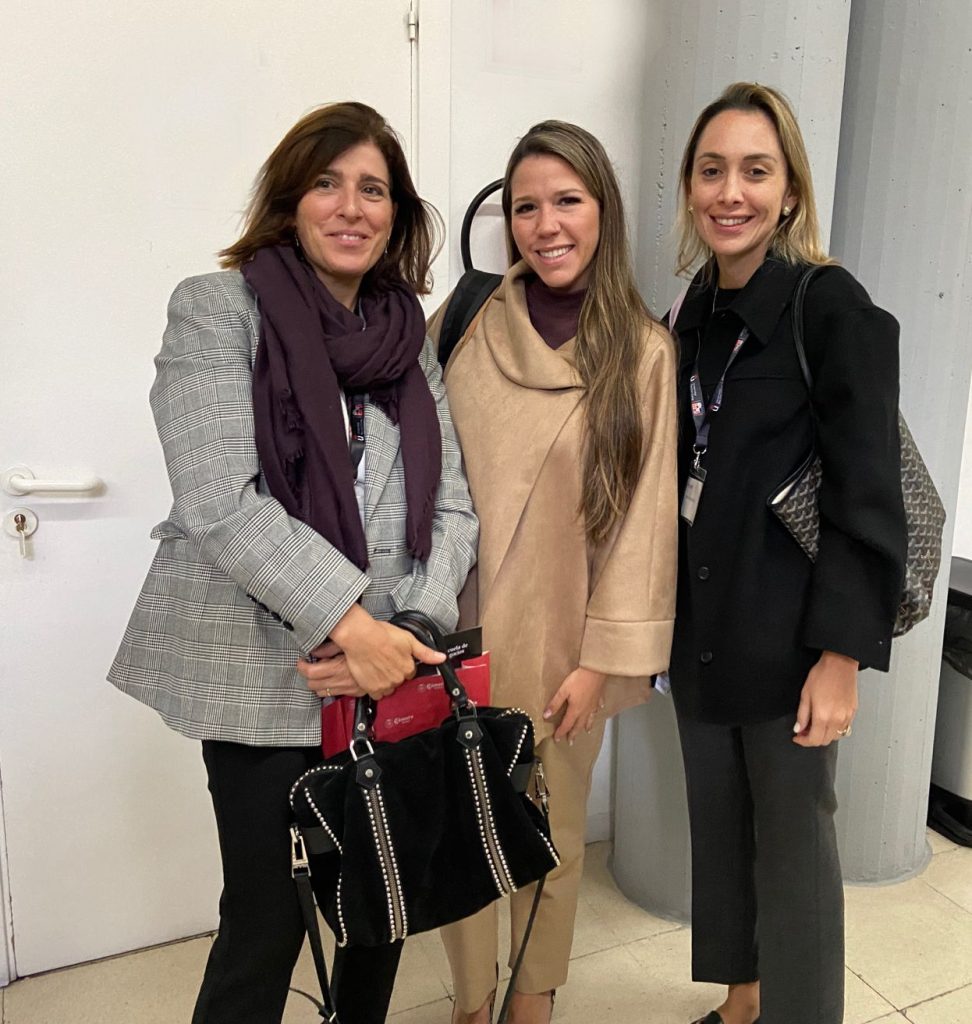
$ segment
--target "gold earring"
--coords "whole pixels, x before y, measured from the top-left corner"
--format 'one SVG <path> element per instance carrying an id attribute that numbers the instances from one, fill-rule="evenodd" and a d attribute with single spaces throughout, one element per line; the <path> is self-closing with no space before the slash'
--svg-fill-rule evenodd
<path id="1" fill-rule="evenodd" d="M 688 204 L 687 209 L 688 213 L 692 214 L 693 212 L 694 214 L 694 208 L 692 204 Z"/>
<path id="2" fill-rule="evenodd" d="M 789 216 L 791 212 L 791 207 L 788 205 L 784 205 L 782 209 L 782 215 L 784 218 Z"/>

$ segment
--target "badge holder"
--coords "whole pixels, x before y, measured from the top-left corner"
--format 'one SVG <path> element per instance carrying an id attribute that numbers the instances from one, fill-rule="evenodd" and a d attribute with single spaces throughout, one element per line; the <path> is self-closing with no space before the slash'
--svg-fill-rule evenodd
<path id="1" fill-rule="evenodd" d="M 707 449 L 693 446 L 695 458 L 689 474 L 683 494 L 680 511 L 680 517 L 690 525 L 694 523 L 706 476 L 706 471 L 701 465 L 701 459 Z"/>

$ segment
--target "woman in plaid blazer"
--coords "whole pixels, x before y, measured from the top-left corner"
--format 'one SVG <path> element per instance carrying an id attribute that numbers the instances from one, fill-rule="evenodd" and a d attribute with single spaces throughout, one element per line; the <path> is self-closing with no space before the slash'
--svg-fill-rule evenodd
<path id="1" fill-rule="evenodd" d="M 304 929 L 290 873 L 288 789 L 303 771 L 320 760 L 320 699 L 349 694 L 382 697 L 414 673 L 415 660 L 435 663 L 443 657 L 385 621 L 398 609 L 419 608 L 448 630 L 457 623 L 456 597 L 476 556 L 477 528 L 442 384 L 416 293 L 426 293 L 437 217 L 417 196 L 398 140 L 379 114 L 360 103 L 340 103 L 314 110 L 290 130 L 261 170 L 241 239 L 221 254 L 227 271 L 186 279 L 173 294 L 151 399 L 175 499 L 168 517 L 152 533 L 160 543 L 110 673 L 111 683 L 158 711 L 170 727 L 201 742 L 217 822 L 224 876 L 219 925 L 192 1024 L 273 1024 L 280 1021 Z M 343 1024 L 371 1024 L 385 1020 L 401 944 L 380 949 L 339 949 L 334 966 L 334 994 Z"/>

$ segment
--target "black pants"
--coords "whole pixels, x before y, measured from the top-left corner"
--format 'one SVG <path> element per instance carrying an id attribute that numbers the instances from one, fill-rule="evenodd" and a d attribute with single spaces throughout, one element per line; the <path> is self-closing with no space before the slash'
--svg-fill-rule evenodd
<path id="1" fill-rule="evenodd" d="M 306 933 L 290 869 L 289 828 L 290 822 L 289 789 L 302 772 L 322 760 L 319 747 L 263 748 L 206 740 L 202 745 L 216 819 L 223 870 L 219 931 L 210 954 L 191 1024 L 280 1024 L 292 973 Z M 385 1020 L 401 952 L 401 943 L 377 948 L 350 947 L 336 950 L 331 987 L 342 1024 L 381 1024 Z"/>
<path id="2" fill-rule="evenodd" d="M 839 1024 L 843 1019 L 844 942 L 842 886 L 833 817 L 836 810 L 834 787 L 837 747 L 803 748 L 792 742 L 794 716 L 754 725 L 724 726 L 678 718 L 686 773 L 692 841 L 692 935 L 694 980 L 730 984 L 760 980 L 761 1024 Z"/>

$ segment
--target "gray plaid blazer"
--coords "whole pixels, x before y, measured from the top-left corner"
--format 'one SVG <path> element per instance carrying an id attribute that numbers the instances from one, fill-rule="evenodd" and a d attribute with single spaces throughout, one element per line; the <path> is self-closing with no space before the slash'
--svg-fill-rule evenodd
<path id="1" fill-rule="evenodd" d="M 254 439 L 251 373 L 260 331 L 256 298 L 237 271 L 189 278 L 173 292 L 151 400 L 175 500 L 169 515 L 150 535 L 160 542 L 108 677 L 116 687 L 157 710 L 169 726 L 186 736 L 264 746 L 314 745 L 320 742 L 320 702 L 294 669 L 298 656 L 319 646 L 355 600 L 380 619 L 406 607 L 423 610 L 447 630 L 457 623 L 457 596 L 475 559 L 478 530 L 434 350 L 428 341 L 420 359 L 437 407 L 442 434 L 442 473 L 436 501 L 431 555 L 424 565 L 407 553 L 405 539 L 406 500 L 398 429 L 372 404 L 366 408 L 366 469 L 364 515 L 370 565 L 363 573 L 309 526 L 289 516 L 264 487 Z"/>

